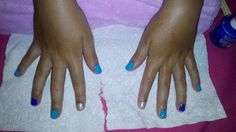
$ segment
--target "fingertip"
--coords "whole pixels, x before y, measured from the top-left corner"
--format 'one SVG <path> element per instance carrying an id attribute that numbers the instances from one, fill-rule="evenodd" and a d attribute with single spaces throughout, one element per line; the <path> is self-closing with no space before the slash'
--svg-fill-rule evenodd
<path id="1" fill-rule="evenodd" d="M 19 68 L 18 67 L 14 73 L 15 78 L 16 77 L 20 77 L 21 75 L 20 70 L 19 72 Z"/>
<path id="2" fill-rule="evenodd" d="M 202 91 L 202 87 L 200 83 L 199 83 L 197 87 L 197 92 L 201 92 Z"/>
<path id="3" fill-rule="evenodd" d="M 36 98 L 32 97 L 31 100 L 31 105 L 33 106 L 37 106 L 38 104 L 38 100 Z"/>
<path id="4" fill-rule="evenodd" d="M 125 68 L 127 71 L 132 71 L 135 64 L 134 61 L 130 60 L 132 61 L 129 61 Z"/>
<path id="5" fill-rule="evenodd" d="M 142 101 L 138 103 L 138 107 L 141 109 L 145 109 L 146 105 L 146 102 L 144 101 Z"/>
<path id="6" fill-rule="evenodd" d="M 166 108 L 162 108 L 159 113 L 159 117 L 162 119 L 166 119 L 167 117 L 167 109 Z"/>
<path id="7" fill-rule="evenodd" d="M 101 74 L 102 73 L 102 69 L 100 65 L 98 64 L 97 63 L 94 67 L 96 75 L 97 74 Z"/>
<path id="8" fill-rule="evenodd" d="M 184 112 L 186 108 L 186 104 L 180 104 L 178 110 L 180 112 Z"/>
<path id="9" fill-rule="evenodd" d="M 59 113 L 57 109 L 53 108 L 52 107 L 50 115 L 51 119 L 57 119 L 59 117 Z"/>
<path id="10" fill-rule="evenodd" d="M 85 104 L 83 103 L 78 103 L 77 102 L 76 107 L 78 111 L 83 111 L 85 108 Z"/>

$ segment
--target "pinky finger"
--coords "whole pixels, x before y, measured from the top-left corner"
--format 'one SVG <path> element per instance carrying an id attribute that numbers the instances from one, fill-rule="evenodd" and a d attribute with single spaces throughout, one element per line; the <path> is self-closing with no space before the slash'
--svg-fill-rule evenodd
<path id="1" fill-rule="evenodd" d="M 188 70 L 191 80 L 192 84 L 192 88 L 193 87 L 195 91 L 200 92 L 202 89 L 200 79 L 199 73 L 196 62 L 194 56 L 193 52 L 192 51 L 188 57 L 187 57 L 185 62 L 187 70 Z"/>

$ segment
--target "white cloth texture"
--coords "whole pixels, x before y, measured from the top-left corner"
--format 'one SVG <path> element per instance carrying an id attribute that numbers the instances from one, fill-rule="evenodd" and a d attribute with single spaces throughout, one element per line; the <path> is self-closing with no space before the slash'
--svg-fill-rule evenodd
<path id="1" fill-rule="evenodd" d="M 121 129 L 152 128 L 156 127 L 161 128 L 173 127 L 187 124 L 191 124 L 204 121 L 211 121 L 227 117 L 218 97 L 209 75 L 206 42 L 203 34 L 198 34 L 196 38 L 194 50 L 202 84 L 202 91 L 198 93 L 193 90 L 188 72 L 186 70 L 187 88 L 187 100 L 186 111 L 181 113 L 176 110 L 175 103 L 175 95 L 174 82 L 172 78 L 167 110 L 168 114 L 167 119 L 161 119 L 157 116 L 156 112 L 157 78 L 154 82 L 150 92 L 146 108 L 144 110 L 140 110 L 137 105 L 137 100 L 139 88 L 145 65 L 145 61 L 136 71 L 129 72 L 124 69 L 126 65 L 137 48 L 143 29 L 118 25 L 112 25 L 93 30 L 95 45 L 100 64 L 103 70 L 102 74 L 96 75 L 91 72 L 84 63 L 85 78 L 86 82 L 87 101 L 85 110 L 81 112 L 76 111 L 74 92 L 72 86 L 68 70 L 67 72 L 62 113 L 59 119 L 53 121 L 50 117 L 50 75 L 45 86 L 41 103 L 38 107 L 32 107 L 30 104 L 31 91 L 32 83 L 38 59 L 34 62 L 23 76 L 19 78 L 14 77 L 14 72 L 17 66 L 26 52 L 31 43 L 32 39 L 32 35 L 15 34 L 11 35 L 6 52 L 6 60 L 4 70 L 3 83 L 0 89 L 0 129 L 6 130 L 39 131 L 82 131 L 87 132 L 104 131 L 104 113 L 99 94 L 102 87 L 103 93 L 108 108 L 107 123 L 108 130 Z"/>

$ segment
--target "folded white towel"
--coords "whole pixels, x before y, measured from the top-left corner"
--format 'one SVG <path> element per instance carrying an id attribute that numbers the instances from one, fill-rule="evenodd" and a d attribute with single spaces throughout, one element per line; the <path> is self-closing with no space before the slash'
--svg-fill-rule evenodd
<path id="1" fill-rule="evenodd" d="M 197 93 L 192 89 L 190 79 L 187 73 L 187 81 L 188 91 L 186 112 L 182 113 L 176 111 L 175 104 L 175 92 L 172 80 L 168 106 L 168 115 L 167 119 L 163 120 L 157 117 L 155 108 L 156 100 L 157 83 L 156 79 L 150 92 L 149 99 L 145 110 L 140 110 L 137 106 L 137 97 L 144 67 L 145 62 L 140 68 L 133 72 L 127 72 L 124 68 L 137 47 L 140 38 L 143 30 L 144 29 L 127 27 L 119 25 L 114 25 L 106 27 L 100 28 L 93 30 L 96 49 L 103 71 L 102 75 L 95 75 L 84 65 L 86 83 L 87 87 L 87 100 L 86 109 L 82 112 L 76 111 L 74 95 L 69 75 L 67 72 L 62 115 L 56 120 L 50 120 L 50 96 L 49 89 L 50 79 L 47 81 L 40 106 L 34 107 L 30 106 L 30 101 L 32 81 L 38 60 L 28 69 L 25 75 L 19 78 L 14 77 L 13 74 L 23 55 L 24 55 L 32 40 L 32 36 L 13 34 L 7 46 L 6 55 L 7 56 L 4 71 L 4 76 L 2 88 L 0 88 L 0 128 L 6 130 L 54 131 L 104 131 L 104 119 L 105 115 L 101 103 L 99 94 L 101 89 L 103 89 L 103 95 L 107 103 L 108 110 L 107 121 L 108 130 L 119 129 L 149 128 L 156 127 L 172 127 L 187 124 L 191 124 L 203 121 L 210 121 L 225 118 L 226 115 L 217 95 L 213 85 L 209 76 L 207 56 L 206 43 L 203 34 L 197 35 L 195 46 L 195 54 L 202 82 L 202 92 Z"/>

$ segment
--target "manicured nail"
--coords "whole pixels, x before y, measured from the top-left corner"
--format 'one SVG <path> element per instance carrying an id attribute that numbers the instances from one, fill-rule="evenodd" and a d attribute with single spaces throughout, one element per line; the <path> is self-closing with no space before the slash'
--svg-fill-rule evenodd
<path id="1" fill-rule="evenodd" d="M 197 92 L 198 92 L 202 91 L 202 88 L 200 83 L 197 88 Z"/>
<path id="2" fill-rule="evenodd" d="M 166 109 L 161 109 L 160 112 L 160 117 L 161 119 L 165 119 L 167 117 L 167 113 Z"/>
<path id="3" fill-rule="evenodd" d="M 20 73 L 19 69 L 17 69 L 14 74 L 16 77 L 20 77 L 21 76 Z"/>
<path id="4" fill-rule="evenodd" d="M 51 113 L 51 115 L 50 115 L 52 119 L 57 119 L 59 116 L 59 111 L 58 113 L 57 109 L 52 108 Z"/>
<path id="5" fill-rule="evenodd" d="M 146 103 L 147 102 L 140 102 L 139 108 L 141 109 L 145 109 Z"/>
<path id="6" fill-rule="evenodd" d="M 76 106 L 76 107 L 78 111 L 82 111 L 84 109 L 84 105 L 82 103 L 78 103 Z"/>
<path id="7" fill-rule="evenodd" d="M 184 104 L 180 104 L 179 109 L 180 112 L 184 112 L 186 107 L 186 105 Z"/>
<path id="8" fill-rule="evenodd" d="M 99 64 L 97 64 L 94 66 L 96 74 L 98 74 L 102 73 L 102 70 Z"/>
<path id="9" fill-rule="evenodd" d="M 135 65 L 133 61 L 129 61 L 129 63 L 125 66 L 127 67 L 125 67 L 127 71 L 131 71 L 133 69 L 134 65 Z"/>
<path id="10" fill-rule="evenodd" d="M 33 98 L 31 100 L 31 105 L 33 106 L 37 106 L 38 104 L 38 103 L 37 99 Z"/>

